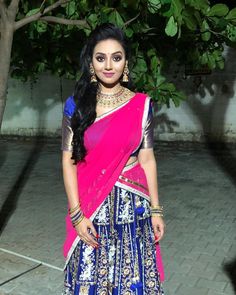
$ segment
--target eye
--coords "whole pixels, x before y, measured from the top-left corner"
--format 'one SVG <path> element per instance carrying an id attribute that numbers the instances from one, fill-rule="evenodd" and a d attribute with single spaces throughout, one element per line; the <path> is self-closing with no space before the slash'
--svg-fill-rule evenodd
<path id="1" fill-rule="evenodd" d="M 97 56 L 96 59 L 98 62 L 103 62 L 104 61 L 104 57 L 102 56 Z"/>
<path id="2" fill-rule="evenodd" d="M 117 55 L 113 57 L 113 60 L 117 62 L 122 60 L 122 56 L 121 55 Z"/>

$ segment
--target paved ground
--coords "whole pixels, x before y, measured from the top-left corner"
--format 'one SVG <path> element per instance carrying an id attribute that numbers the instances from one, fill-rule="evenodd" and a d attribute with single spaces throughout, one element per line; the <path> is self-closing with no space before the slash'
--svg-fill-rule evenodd
<path id="1" fill-rule="evenodd" d="M 166 295 L 234 295 L 233 286 L 236 282 L 235 274 L 236 263 L 236 148 L 232 150 L 215 149 L 211 151 L 199 145 L 187 145 L 167 144 L 161 143 L 156 147 L 159 175 L 159 186 L 161 202 L 165 207 L 165 219 L 167 226 L 166 235 L 161 245 L 165 264 L 166 280 L 164 284 Z M 62 268 L 64 264 L 61 248 L 64 237 L 64 217 L 66 213 L 66 200 L 62 183 L 59 142 L 35 143 L 28 141 L 8 141 L 1 139 L 0 144 L 0 223 L 2 230 L 0 241 L 0 295 L 6 294 L 17 295 L 59 295 L 62 288 L 63 280 Z"/>

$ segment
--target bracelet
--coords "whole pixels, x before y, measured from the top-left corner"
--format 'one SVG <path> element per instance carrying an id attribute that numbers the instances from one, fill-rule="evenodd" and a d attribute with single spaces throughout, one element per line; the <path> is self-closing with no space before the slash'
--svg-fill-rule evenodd
<path id="1" fill-rule="evenodd" d="M 162 217 L 165 216 L 161 213 L 151 213 L 151 216 L 154 217 Z"/>
<path id="2" fill-rule="evenodd" d="M 82 210 L 80 208 L 80 204 L 77 205 L 77 206 L 71 209 L 69 209 L 69 213 L 73 227 L 75 227 L 83 220 L 84 216 Z"/>
<path id="3" fill-rule="evenodd" d="M 150 209 L 151 216 L 162 217 L 163 217 L 163 206 L 157 205 L 153 206 L 151 206 Z"/>
<path id="4" fill-rule="evenodd" d="M 155 205 L 150 207 L 153 209 L 158 209 L 163 211 L 163 206 L 159 205 Z"/>
<path id="5" fill-rule="evenodd" d="M 70 215 L 71 214 L 76 211 L 76 210 L 80 208 L 80 204 L 76 205 L 74 208 L 70 208 L 69 210 Z"/>
<path id="6" fill-rule="evenodd" d="M 73 227 L 76 227 L 80 222 L 81 224 L 82 219 L 83 221 L 84 215 L 82 215 L 77 221 L 73 222 Z"/>
<path id="7" fill-rule="evenodd" d="M 79 211 L 73 216 L 71 216 L 71 221 L 74 222 L 77 220 L 83 215 L 81 210 Z"/>

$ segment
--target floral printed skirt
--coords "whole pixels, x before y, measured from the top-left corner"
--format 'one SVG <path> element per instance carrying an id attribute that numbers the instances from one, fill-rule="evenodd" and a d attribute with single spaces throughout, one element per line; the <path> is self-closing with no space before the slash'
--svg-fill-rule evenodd
<path id="1" fill-rule="evenodd" d="M 158 295 L 164 295 L 156 265 L 156 254 L 154 240 L 154 235 L 151 223 L 149 201 L 145 198 L 123 187 L 117 183 L 100 208 L 93 221 L 93 223 L 100 237 L 98 241 L 100 245 L 97 249 L 87 245 L 80 239 L 74 250 L 64 271 L 65 277 L 63 295 Z"/>

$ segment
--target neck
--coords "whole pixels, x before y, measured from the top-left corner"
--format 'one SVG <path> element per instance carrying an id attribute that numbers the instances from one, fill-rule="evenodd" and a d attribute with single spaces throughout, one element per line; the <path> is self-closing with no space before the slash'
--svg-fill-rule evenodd
<path id="1" fill-rule="evenodd" d="M 121 88 L 122 87 L 120 83 L 112 84 L 113 85 L 108 85 L 100 83 L 99 86 L 99 91 L 102 93 L 109 94 L 113 94 L 118 92 Z"/>

